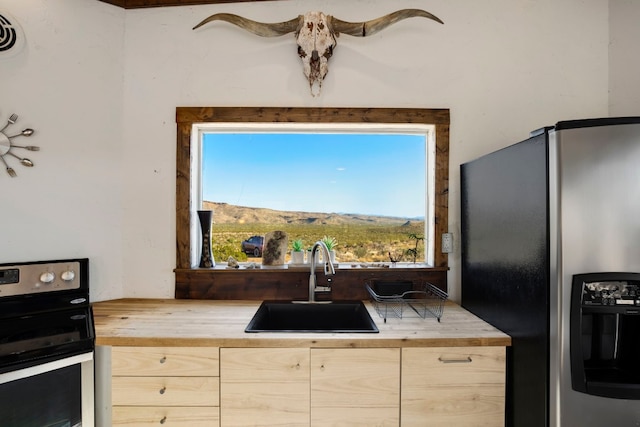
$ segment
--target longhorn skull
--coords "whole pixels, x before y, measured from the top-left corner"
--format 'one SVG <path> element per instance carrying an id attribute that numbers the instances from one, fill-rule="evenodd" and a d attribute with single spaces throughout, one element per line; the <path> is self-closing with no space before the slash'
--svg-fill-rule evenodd
<path id="1" fill-rule="evenodd" d="M 308 12 L 288 21 L 276 23 L 264 23 L 251 20 L 234 14 L 220 13 L 209 16 L 193 28 L 194 30 L 210 22 L 218 20 L 228 22 L 262 37 L 275 37 L 290 33 L 295 33 L 298 47 L 298 53 L 303 63 L 303 71 L 309 82 L 312 95 L 317 96 L 320 92 L 323 80 L 328 72 L 328 62 L 337 44 L 336 37 L 343 33 L 353 36 L 364 37 L 372 35 L 401 20 L 413 17 L 424 17 L 443 24 L 439 18 L 426 11 L 418 9 L 402 9 L 375 19 L 363 22 L 347 22 L 317 11 Z"/>

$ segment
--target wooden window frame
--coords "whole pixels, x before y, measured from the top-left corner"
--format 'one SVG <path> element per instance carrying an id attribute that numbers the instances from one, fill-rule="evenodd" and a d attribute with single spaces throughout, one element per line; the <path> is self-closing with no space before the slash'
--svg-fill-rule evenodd
<path id="1" fill-rule="evenodd" d="M 192 5 L 215 4 L 233 3 L 265 1 L 268 0 L 98 0 L 110 4 L 126 9 L 132 9 L 145 8 L 160 7 L 181 6 Z M 269 0 L 272 1 L 285 1 L 283 0 Z"/>
<path id="2" fill-rule="evenodd" d="M 279 298 L 294 298 L 282 283 L 282 277 L 291 278 L 295 275 L 295 288 L 304 283 L 304 273 L 284 270 L 243 270 L 237 271 L 192 268 L 191 263 L 191 189 L 193 184 L 191 174 L 192 153 L 191 149 L 193 124 L 208 123 L 347 123 L 419 124 L 434 125 L 436 144 L 435 173 L 434 266 L 424 268 L 398 268 L 379 271 L 368 269 L 367 273 L 345 270 L 340 271 L 346 285 L 355 282 L 362 283 L 363 277 L 382 276 L 424 277 L 425 273 L 437 273 L 436 284 L 446 290 L 446 272 L 448 268 L 448 255 L 442 252 L 440 236 L 448 231 L 449 140 L 450 113 L 448 109 L 382 108 L 228 107 L 176 107 L 177 135 L 176 186 L 176 298 L 225 298 L 232 299 L 273 297 L 275 292 Z M 264 286 L 262 290 L 248 291 L 246 286 L 237 286 L 254 282 L 258 278 Z M 346 291 L 345 295 L 361 296 L 359 292 Z M 267 291 L 271 285 L 276 285 L 276 291 Z M 233 284 L 236 290 L 229 290 L 228 284 Z M 294 293 L 303 292 L 294 289 Z"/>

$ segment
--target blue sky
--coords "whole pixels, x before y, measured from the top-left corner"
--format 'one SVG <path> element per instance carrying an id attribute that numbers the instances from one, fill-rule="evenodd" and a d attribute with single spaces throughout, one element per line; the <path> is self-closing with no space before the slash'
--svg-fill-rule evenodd
<path id="1" fill-rule="evenodd" d="M 406 217 L 425 217 L 425 135 L 358 134 L 222 133 L 209 133 L 203 137 L 203 200 L 245 206 L 297 211 L 349 213 Z"/>

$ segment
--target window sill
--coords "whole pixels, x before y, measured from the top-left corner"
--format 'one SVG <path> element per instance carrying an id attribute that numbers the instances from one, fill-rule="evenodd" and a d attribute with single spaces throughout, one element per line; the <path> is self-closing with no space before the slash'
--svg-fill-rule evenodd
<path id="1" fill-rule="evenodd" d="M 264 266 L 258 263 L 244 262 L 240 262 L 238 268 L 230 267 L 225 263 L 217 263 L 215 267 L 211 268 L 201 268 L 195 267 L 191 269 L 177 269 L 174 271 L 183 270 L 208 271 L 235 271 L 239 272 L 246 271 L 290 270 L 295 271 L 304 270 L 309 271 L 311 266 L 307 263 L 303 264 L 287 264 L 280 266 Z M 411 263 L 407 262 L 391 263 L 387 262 L 383 263 L 359 263 L 335 262 L 333 268 L 343 270 L 352 270 L 391 269 L 395 270 L 412 269 L 434 270 L 434 268 L 425 263 Z M 323 265 L 320 261 L 315 267 L 322 269 Z"/>
<path id="2" fill-rule="evenodd" d="M 309 267 L 287 268 L 228 269 L 225 264 L 212 269 L 198 268 L 174 270 L 176 277 L 176 299 L 281 300 L 303 299 L 308 297 Z M 338 300 L 356 299 L 361 300 L 369 298 L 364 285 L 366 281 L 371 279 L 410 280 L 416 283 L 428 282 L 447 292 L 447 267 L 414 266 L 411 262 L 412 267 L 351 267 L 347 264 L 340 265 L 331 281 L 331 299 Z M 319 287 L 328 285 L 325 274 L 320 273 L 317 277 Z"/>

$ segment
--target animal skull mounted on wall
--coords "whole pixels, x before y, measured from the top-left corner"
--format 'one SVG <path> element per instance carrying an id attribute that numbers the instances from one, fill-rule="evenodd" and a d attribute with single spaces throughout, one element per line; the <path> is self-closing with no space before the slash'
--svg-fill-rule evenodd
<path id="1" fill-rule="evenodd" d="M 264 23 L 251 20 L 234 14 L 220 13 L 209 16 L 193 28 L 194 30 L 210 22 L 218 20 L 228 22 L 262 37 L 274 37 L 294 33 L 296 37 L 298 48 L 298 53 L 303 63 L 303 71 L 309 82 L 312 95 L 316 96 L 320 93 L 323 80 L 328 72 L 328 62 L 337 44 L 336 38 L 342 33 L 359 37 L 366 37 L 374 34 L 401 20 L 413 17 L 424 17 L 443 24 L 439 18 L 426 11 L 418 9 L 403 9 L 369 21 L 359 22 L 347 22 L 317 11 L 308 12 L 288 21 L 277 23 Z"/>

